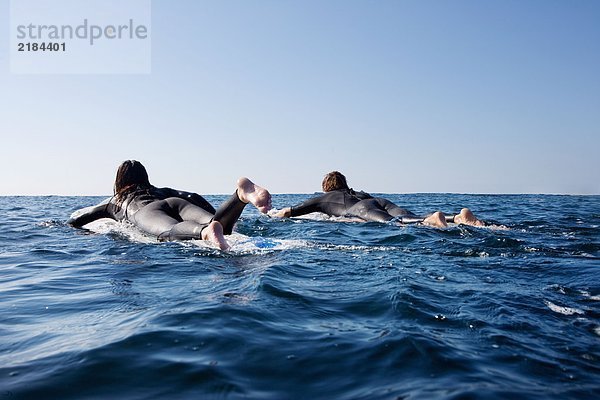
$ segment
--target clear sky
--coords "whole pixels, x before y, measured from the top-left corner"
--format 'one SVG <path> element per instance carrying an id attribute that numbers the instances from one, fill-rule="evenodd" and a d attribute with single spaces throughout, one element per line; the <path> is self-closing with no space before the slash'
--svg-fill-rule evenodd
<path id="1" fill-rule="evenodd" d="M 553 193 L 600 194 L 600 1 L 507 0 L 501 1 L 337 1 L 245 0 L 235 1 L 153 0 L 152 5 L 152 73 L 136 75 L 22 75 L 9 73 L 9 4 L 4 0 L 0 4 L 0 194 L 43 194 L 88 195 L 110 194 L 117 166 L 124 159 L 138 159 L 147 166 L 152 184 L 205 193 L 230 193 L 238 176 L 247 175 L 275 193 L 303 193 L 319 191 L 323 175 L 334 168 L 346 174 L 352 187 L 372 192 Z"/>

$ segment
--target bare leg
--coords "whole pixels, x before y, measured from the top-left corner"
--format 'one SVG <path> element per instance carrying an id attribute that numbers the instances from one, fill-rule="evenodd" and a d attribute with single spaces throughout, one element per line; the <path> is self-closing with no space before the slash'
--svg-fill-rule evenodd
<path id="1" fill-rule="evenodd" d="M 217 245 L 222 250 L 226 250 L 230 247 L 226 241 L 224 236 L 223 229 L 222 225 L 216 221 L 212 221 L 207 227 L 202 230 L 201 235 L 202 240 L 210 241 Z"/>
<path id="2" fill-rule="evenodd" d="M 246 177 L 243 177 L 238 180 L 237 184 L 238 188 L 237 193 L 240 200 L 245 203 L 251 203 L 262 213 L 268 212 L 271 208 L 271 195 L 267 190 L 255 184 Z"/>
<path id="3" fill-rule="evenodd" d="M 444 213 L 438 211 L 425 218 L 422 222 L 423 224 L 435 227 L 441 228 L 446 227 L 448 226 L 446 220 Z"/>
<path id="4" fill-rule="evenodd" d="M 485 226 L 485 223 L 476 218 L 472 212 L 467 208 L 463 208 L 460 213 L 454 216 L 454 222 L 457 224 L 461 224 L 475 226 L 480 227 Z"/>

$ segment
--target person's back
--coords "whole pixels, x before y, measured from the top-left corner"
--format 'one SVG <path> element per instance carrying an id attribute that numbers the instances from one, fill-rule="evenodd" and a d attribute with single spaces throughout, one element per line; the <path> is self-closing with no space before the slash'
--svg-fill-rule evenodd
<path id="1" fill-rule="evenodd" d="M 290 208 L 290 217 L 300 216 L 314 212 L 319 212 L 324 213 L 330 216 L 341 217 L 346 216 L 349 209 L 362 200 L 373 198 L 368 193 L 362 192 L 356 192 L 348 187 L 343 189 L 338 189 L 326 192 L 322 195 L 309 199 L 302 203 Z"/>
<path id="2" fill-rule="evenodd" d="M 199 194 L 172 189 L 167 187 L 159 188 L 152 186 L 151 187 L 130 191 L 122 202 L 122 207 L 125 209 L 124 214 L 124 218 L 126 219 L 132 216 L 143 207 L 156 201 L 163 200 L 174 197 L 183 199 L 211 213 L 215 213 L 214 207 L 203 197 Z"/>

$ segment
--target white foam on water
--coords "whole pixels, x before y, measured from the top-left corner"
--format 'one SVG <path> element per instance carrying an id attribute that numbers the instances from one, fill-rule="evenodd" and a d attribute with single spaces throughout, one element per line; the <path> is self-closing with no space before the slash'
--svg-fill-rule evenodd
<path id="1" fill-rule="evenodd" d="M 525 245 L 524 249 L 526 252 L 530 252 L 532 253 L 542 251 L 539 249 L 534 247 L 526 246 Z"/>
<path id="2" fill-rule="evenodd" d="M 491 224 L 493 225 L 488 225 L 480 227 L 473 227 L 487 230 L 498 231 L 506 231 L 511 230 L 510 228 L 504 225 L 499 225 Z"/>
<path id="3" fill-rule="evenodd" d="M 95 233 L 102 234 L 119 234 L 134 242 L 143 243 L 158 243 L 157 239 L 142 232 L 130 223 L 125 221 L 121 222 L 115 221 L 111 219 L 100 219 L 83 226 L 87 229 Z"/>
<path id="4" fill-rule="evenodd" d="M 346 217 L 340 217 L 328 216 L 327 214 L 316 212 L 293 218 L 299 220 L 325 221 L 334 222 L 356 222 L 361 223 L 366 222 L 360 218 Z M 498 231 L 506 231 L 511 229 L 504 225 L 495 225 L 491 225 L 481 226 L 470 226 L 470 227 L 483 229 L 487 230 Z M 395 220 L 393 220 L 388 223 L 388 225 L 393 225 L 401 227 L 410 226 L 422 226 L 428 228 L 432 228 L 429 226 L 417 223 L 413 223 L 403 224 Z M 448 223 L 448 228 L 454 228 L 462 226 L 461 224 Z"/>
<path id="5" fill-rule="evenodd" d="M 340 245 L 316 243 L 310 244 L 309 242 L 309 247 L 314 247 L 323 250 L 329 250 L 352 251 L 395 251 L 399 250 L 399 247 L 391 246 L 375 246 L 353 245 Z"/>
<path id="6" fill-rule="evenodd" d="M 318 212 L 311 213 L 296 217 L 294 217 L 291 219 L 302 220 L 322 221 L 337 222 L 357 222 L 361 223 L 366 222 L 359 218 L 346 217 L 342 217 L 330 216 L 324 213 Z"/>
<path id="7" fill-rule="evenodd" d="M 595 301 L 600 301 L 600 295 L 591 295 L 588 291 L 584 290 L 580 290 L 580 293 L 585 297 L 590 300 Z"/>
<path id="8" fill-rule="evenodd" d="M 226 240 L 231 247 L 225 252 L 235 254 L 257 254 L 301 248 L 311 247 L 309 242 L 304 240 L 293 240 L 279 239 L 260 237 L 251 237 L 235 232 L 230 235 L 226 236 Z M 214 250 L 218 250 L 217 246 L 211 242 L 200 240 L 192 240 L 188 242 L 201 249 Z"/>
<path id="9" fill-rule="evenodd" d="M 227 250 L 227 253 L 240 254 L 256 254 L 274 251 L 279 251 L 300 248 L 305 248 L 310 246 L 309 242 L 302 240 L 294 240 L 276 239 L 260 237 L 252 237 L 233 232 L 234 234 L 226 236 L 226 240 L 230 244 L 231 248 Z M 102 234 L 119 234 L 134 242 L 147 244 L 160 243 L 155 237 L 145 234 L 130 223 L 126 222 L 118 222 L 111 219 L 100 219 L 84 226 L 85 228 L 95 233 Z M 177 242 L 185 246 L 192 245 L 201 249 L 213 251 L 220 251 L 216 245 L 210 242 L 202 240 L 191 240 L 187 241 Z"/>
<path id="10" fill-rule="evenodd" d="M 585 312 L 579 309 L 561 306 L 555 304 L 549 301 L 545 301 L 545 303 L 548 307 L 548 308 L 554 312 L 559 313 L 565 315 L 574 315 L 576 314 L 581 315 Z"/>
<path id="11" fill-rule="evenodd" d="M 261 237 L 253 237 L 234 232 L 234 233 L 225 237 L 231 247 L 224 254 L 244 255 L 249 254 L 258 254 L 302 248 L 315 248 L 328 251 L 364 251 L 368 252 L 377 251 L 394 251 L 403 250 L 396 246 L 339 245 L 324 243 L 316 243 L 305 240 L 280 239 Z M 118 234 L 133 242 L 148 244 L 161 243 L 154 237 L 144 233 L 127 221 L 119 222 L 109 219 L 100 219 L 84 226 L 87 230 L 100 234 Z M 183 246 L 192 246 L 214 253 L 222 252 L 216 245 L 210 242 L 201 240 L 178 241 Z M 488 253 L 481 253 L 480 257 L 488 257 Z M 313 213 L 309 215 L 326 215 L 319 213 Z M 326 216 L 327 220 L 331 218 Z"/>

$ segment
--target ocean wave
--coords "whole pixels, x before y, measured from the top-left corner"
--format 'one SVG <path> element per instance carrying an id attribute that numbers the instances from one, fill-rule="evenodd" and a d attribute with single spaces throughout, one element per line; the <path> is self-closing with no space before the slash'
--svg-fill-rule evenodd
<path id="1" fill-rule="evenodd" d="M 582 315 L 586 313 L 582 310 L 575 308 L 570 307 L 560 306 L 549 301 L 545 301 L 545 305 L 546 304 L 548 308 L 554 312 L 564 315 Z"/>
<path id="2" fill-rule="evenodd" d="M 389 195 L 390 199 L 422 213 L 432 209 L 453 210 L 467 204 L 486 220 L 505 224 L 510 230 L 484 229 L 458 226 L 447 229 L 327 220 L 270 219 L 246 209 L 229 239 L 232 250 L 223 252 L 203 241 L 159 242 L 129 225 L 104 220 L 89 231 L 70 228 L 64 222 L 72 210 L 93 204 L 101 199 L 76 197 L 0 199 L 0 211 L 9 216 L 0 220 L 4 240 L 0 241 L 0 309 L 0 387 L 15 398 L 243 398 L 276 399 L 505 398 L 592 398 L 600 390 L 598 360 L 600 271 L 597 267 L 600 197 L 433 195 Z M 295 204 L 306 197 L 298 195 L 275 195 L 274 204 Z M 208 196 L 216 205 L 227 196 Z"/>

